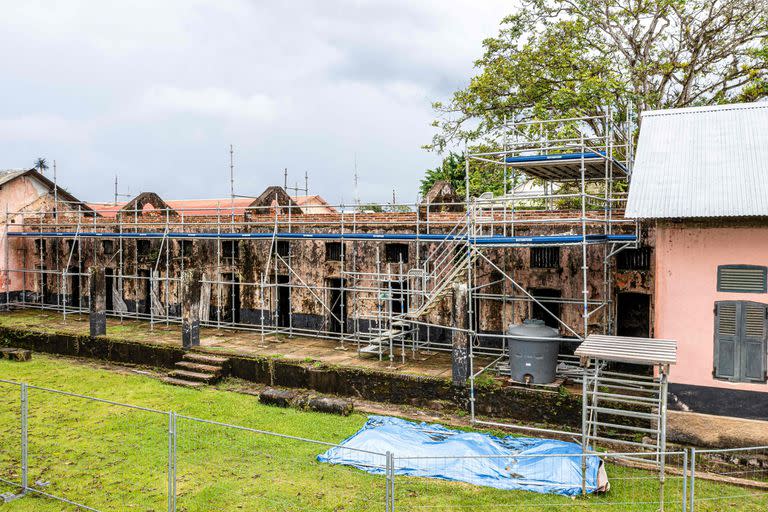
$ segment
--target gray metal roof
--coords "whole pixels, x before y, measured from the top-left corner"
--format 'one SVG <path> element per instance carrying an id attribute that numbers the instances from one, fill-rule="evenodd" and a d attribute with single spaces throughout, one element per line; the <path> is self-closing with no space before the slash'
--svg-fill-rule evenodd
<path id="1" fill-rule="evenodd" d="M 11 169 L 7 170 L 0 170 L 0 186 L 4 184 L 29 171 L 29 169 Z"/>
<path id="2" fill-rule="evenodd" d="M 628 200 L 625 216 L 629 218 L 704 218 L 750 216 L 768 216 L 768 102 L 750 103 L 653 111 L 643 113 L 636 158 L 632 174 Z"/>
<path id="3" fill-rule="evenodd" d="M 576 350 L 574 355 L 609 361 L 652 365 L 663 364 L 675 364 L 677 359 L 677 342 L 673 340 L 650 338 L 644 338 L 590 334 L 579 346 Z"/>

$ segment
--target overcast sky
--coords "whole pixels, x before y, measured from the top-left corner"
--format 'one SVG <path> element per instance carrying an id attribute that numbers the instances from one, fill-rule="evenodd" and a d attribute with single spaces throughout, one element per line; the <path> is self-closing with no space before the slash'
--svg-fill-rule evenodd
<path id="1" fill-rule="evenodd" d="M 357 155 L 362 200 L 389 201 L 395 187 L 399 202 L 415 201 L 419 177 L 440 158 L 420 148 L 431 139 L 431 101 L 445 99 L 469 80 L 484 38 L 496 34 L 501 18 L 511 10 L 511 1 L 369 0 L 264 1 L 248 0 L 162 0 L 37 2 L 28 0 L 5 4 L 0 19 L 0 95 L 0 168 L 29 168 L 38 156 L 57 161 L 59 182 L 83 200 L 111 201 L 115 173 L 119 173 L 121 192 L 154 191 L 169 199 L 229 196 L 229 144 L 235 144 L 235 193 L 254 196 L 271 184 L 282 184 L 282 169 L 287 166 L 292 183 L 309 171 L 311 193 L 318 193 L 335 203 L 352 201 L 354 159 Z"/>

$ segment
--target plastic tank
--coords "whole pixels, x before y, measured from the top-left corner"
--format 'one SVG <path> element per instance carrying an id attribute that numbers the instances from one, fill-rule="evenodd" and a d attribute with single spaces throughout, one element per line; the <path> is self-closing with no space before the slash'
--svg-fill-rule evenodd
<path id="1" fill-rule="evenodd" d="M 527 383 L 546 384 L 555 381 L 556 377 L 557 359 L 559 351 L 559 333 L 556 329 L 546 326 L 543 320 L 529 319 L 520 324 L 510 325 L 506 333 L 514 337 L 508 339 L 509 355 L 509 362 L 511 377 L 514 381 Z"/>

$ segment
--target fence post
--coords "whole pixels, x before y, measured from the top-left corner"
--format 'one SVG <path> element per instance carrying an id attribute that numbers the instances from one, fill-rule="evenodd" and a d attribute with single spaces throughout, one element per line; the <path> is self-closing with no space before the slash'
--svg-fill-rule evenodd
<path id="1" fill-rule="evenodd" d="M 691 470 L 690 483 L 689 506 L 689 512 L 695 512 L 695 479 L 696 457 L 696 450 L 694 446 L 691 450 L 691 457 L 690 464 Z"/>
<path id="2" fill-rule="evenodd" d="M 390 502 L 391 498 L 390 493 L 390 481 L 391 473 L 390 475 L 391 452 L 387 451 L 385 457 L 385 512 L 391 512 L 391 506 Z"/>
<path id="3" fill-rule="evenodd" d="M 685 512 L 687 508 L 687 499 L 688 477 L 688 466 L 689 462 L 687 450 L 683 450 L 683 477 L 682 502 L 681 511 Z"/>
<path id="4" fill-rule="evenodd" d="M 395 512 L 396 507 L 395 496 L 395 457 L 394 453 L 390 453 L 390 507 L 390 512 Z"/>
<path id="5" fill-rule="evenodd" d="M 21 438 L 21 478 L 22 494 L 26 494 L 28 487 L 28 389 L 27 384 L 23 383 L 21 385 Z"/>
<path id="6" fill-rule="evenodd" d="M 168 512 L 176 512 L 176 447 L 177 443 L 176 420 L 176 412 L 169 412 L 168 437 Z"/>

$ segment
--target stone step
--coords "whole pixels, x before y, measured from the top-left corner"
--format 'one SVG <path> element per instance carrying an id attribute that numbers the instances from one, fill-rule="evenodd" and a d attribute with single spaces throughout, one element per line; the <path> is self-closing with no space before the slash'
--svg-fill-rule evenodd
<path id="1" fill-rule="evenodd" d="M 174 364 L 178 369 L 201 373 L 206 373 L 218 375 L 221 375 L 222 371 L 222 367 L 220 366 L 200 363 L 189 361 L 181 361 Z"/>
<path id="2" fill-rule="evenodd" d="M 215 382 L 219 377 L 218 375 L 207 373 L 202 373 L 184 370 L 173 370 L 167 375 L 172 378 L 184 380 L 193 381 L 209 384 Z"/>
<path id="3" fill-rule="evenodd" d="M 362 355 L 379 355 L 384 353 L 384 349 L 382 345 L 373 343 L 359 349 L 359 353 Z"/>
<path id="4" fill-rule="evenodd" d="M 182 359 L 185 361 L 209 365 L 218 366 L 222 366 L 228 362 L 229 358 L 214 355 L 201 353 L 197 352 L 188 352 L 184 354 Z"/>
<path id="5" fill-rule="evenodd" d="M 205 384 L 201 382 L 184 380 L 185 379 L 180 379 L 169 377 L 165 377 L 161 380 L 167 384 L 186 387 L 196 389 L 203 387 Z"/>

